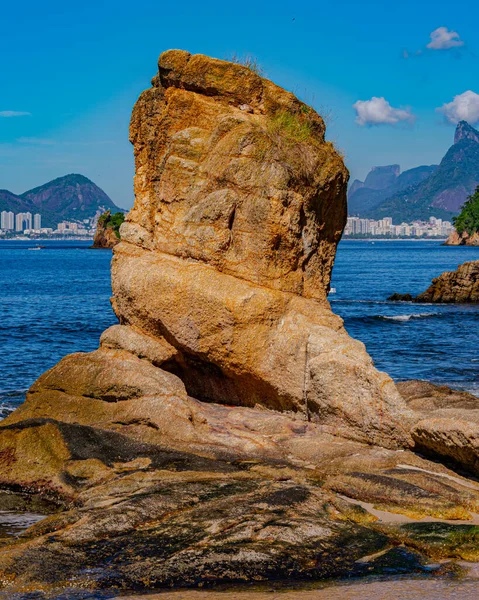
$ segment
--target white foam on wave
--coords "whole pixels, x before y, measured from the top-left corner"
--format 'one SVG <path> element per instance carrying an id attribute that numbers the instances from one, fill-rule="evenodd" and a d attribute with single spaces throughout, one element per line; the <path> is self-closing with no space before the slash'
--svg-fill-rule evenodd
<path id="1" fill-rule="evenodd" d="M 15 407 L 10 404 L 0 402 L 0 421 L 7 417 L 9 414 L 15 410 Z"/>
<path id="2" fill-rule="evenodd" d="M 400 322 L 406 322 L 415 319 L 419 319 L 432 317 L 437 315 L 439 313 L 411 313 L 413 314 L 399 315 L 394 315 L 388 316 L 382 315 L 378 317 L 382 319 Z"/>

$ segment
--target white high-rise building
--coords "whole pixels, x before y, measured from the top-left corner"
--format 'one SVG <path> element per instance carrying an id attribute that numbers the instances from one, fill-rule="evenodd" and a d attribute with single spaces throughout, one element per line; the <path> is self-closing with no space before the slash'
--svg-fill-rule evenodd
<path id="1" fill-rule="evenodd" d="M 34 217 L 34 227 L 33 225 L 34 230 L 40 230 L 41 228 L 41 215 L 39 214 L 35 214 Z"/>
<path id="2" fill-rule="evenodd" d="M 27 229 L 30 230 L 32 229 L 32 214 L 29 212 L 25 213 L 18 213 L 15 217 L 15 232 L 21 232 Z"/>
<path id="3" fill-rule="evenodd" d="M 15 225 L 15 217 L 13 212 L 9 211 L 2 211 L 1 216 L 0 224 L 0 228 L 4 230 L 13 230 Z"/>
<path id="4" fill-rule="evenodd" d="M 26 226 L 25 229 L 32 229 L 32 214 L 29 212 L 25 213 L 24 214 L 24 218 Z"/>
<path id="5" fill-rule="evenodd" d="M 23 218 L 23 213 L 17 213 L 15 217 L 15 230 L 16 232 L 20 232 L 23 231 L 24 227 L 23 228 L 24 223 Z"/>

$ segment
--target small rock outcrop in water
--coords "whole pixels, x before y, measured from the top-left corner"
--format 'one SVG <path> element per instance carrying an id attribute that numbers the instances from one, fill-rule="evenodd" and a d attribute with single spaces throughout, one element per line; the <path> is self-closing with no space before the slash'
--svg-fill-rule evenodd
<path id="1" fill-rule="evenodd" d="M 120 226 L 124 221 L 124 212 L 119 212 L 112 214 L 109 210 L 100 216 L 97 226 L 93 242 L 92 248 L 101 248 L 110 249 L 117 245 L 120 241 Z"/>
<path id="2" fill-rule="evenodd" d="M 23 405 L 0 424 L 0 487 L 56 502 L 63 510 L 30 527 L 20 538 L 0 548 L 0 580 L 7 592 L 72 587 L 140 590 L 176 585 L 342 576 L 386 572 L 401 561 L 403 571 L 421 571 L 434 548 L 400 523 L 403 517 L 471 520 L 471 512 L 479 512 L 479 486 L 413 453 L 415 442 L 424 451 L 474 470 L 474 407 L 467 408 L 468 430 L 462 451 L 453 452 L 447 416 L 437 425 L 420 410 L 413 410 L 388 376 L 377 371 L 361 343 L 350 338 L 326 301 L 337 244 L 345 224 L 347 171 L 332 145 L 325 141 L 323 119 L 292 95 L 240 65 L 175 50 L 162 54 L 152 88 L 140 95 L 130 125 L 136 160 L 135 205 L 121 229 L 122 242 L 115 247 L 112 270 L 113 306 L 120 322 L 103 333 L 98 351 L 69 355 L 34 382 Z M 433 537 L 441 546 L 441 556 L 477 557 L 467 547 L 467 526 L 463 544 L 447 542 L 452 526 Z M 393 522 L 384 529 L 384 515 Z"/>
<path id="3" fill-rule="evenodd" d="M 466 231 L 463 231 L 460 235 L 457 231 L 453 231 L 448 237 L 444 245 L 449 246 L 463 246 L 461 245 L 470 246 L 479 246 L 479 232 L 477 231 L 470 234 Z"/>
<path id="4" fill-rule="evenodd" d="M 450 272 L 446 272 L 433 280 L 431 285 L 426 291 L 415 297 L 410 294 L 403 294 L 395 293 L 387 299 L 393 301 L 405 301 L 421 303 L 479 303 L 479 261 L 471 261 L 460 265 L 456 271 Z"/>
<path id="5" fill-rule="evenodd" d="M 469 197 L 467 201 L 463 206 L 460 214 L 453 219 L 455 227 L 455 231 L 450 235 L 444 245 L 451 245 L 455 246 L 460 245 L 479 246 L 479 186 L 473 195 Z"/>

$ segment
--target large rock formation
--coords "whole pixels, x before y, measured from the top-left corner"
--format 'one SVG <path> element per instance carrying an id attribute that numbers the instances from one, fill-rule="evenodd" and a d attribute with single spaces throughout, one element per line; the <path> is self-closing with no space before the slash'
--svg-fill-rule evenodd
<path id="1" fill-rule="evenodd" d="M 153 87 L 142 94 L 133 112 L 130 135 L 136 156 L 135 205 L 122 229 L 122 243 L 117 247 L 112 267 L 115 312 L 123 325 L 133 326 L 147 335 L 167 340 L 179 352 L 166 368 L 180 376 L 190 395 L 205 401 L 294 411 L 361 440 L 386 444 L 408 444 L 404 426 L 408 416 L 390 379 L 376 371 L 362 345 L 348 337 L 339 318 L 333 315 L 326 300 L 337 243 L 345 223 L 347 171 L 331 144 L 324 141 L 324 123 L 316 113 L 293 96 L 243 66 L 172 50 L 162 55 Z"/>
<path id="2" fill-rule="evenodd" d="M 387 299 L 394 301 L 410 301 L 420 303 L 479 303 L 479 261 L 471 261 L 461 264 L 456 271 L 444 272 L 438 277 L 434 279 L 428 289 L 415 297 L 409 294 L 401 294 L 395 293 Z"/>
<path id="3" fill-rule="evenodd" d="M 470 433 L 466 450 L 451 455 L 449 438 L 427 445 L 428 422 L 423 413 L 411 410 L 389 377 L 377 371 L 361 343 L 350 338 L 327 302 L 332 265 L 346 217 L 345 193 L 348 175 L 340 157 L 324 138 L 324 122 L 311 108 L 244 66 L 175 50 L 162 54 L 152 88 L 142 94 L 132 115 L 131 134 L 136 156 L 135 205 L 122 228 L 112 267 L 113 305 L 120 322 L 103 333 L 96 352 L 68 356 L 36 381 L 22 406 L 0 426 L 0 487 L 20 494 L 23 507 L 37 494 L 63 509 L 30 528 L 15 542 L 0 546 L 0 581 L 7 591 L 61 587 L 146 589 L 168 585 L 292 578 L 315 578 L 376 572 L 398 562 L 397 543 L 420 549 L 423 555 L 403 550 L 409 570 L 423 571 L 429 546 L 400 528 L 404 520 L 421 517 L 464 520 L 466 529 L 479 509 L 479 487 L 442 466 L 415 455 L 410 449 L 418 439 L 422 450 L 472 466 L 475 437 Z M 450 548 L 444 533 L 442 557 L 465 556 L 465 549 Z"/>

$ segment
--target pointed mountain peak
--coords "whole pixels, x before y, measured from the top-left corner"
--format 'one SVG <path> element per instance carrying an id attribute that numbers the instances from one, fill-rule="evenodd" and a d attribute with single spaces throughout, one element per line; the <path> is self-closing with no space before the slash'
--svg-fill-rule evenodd
<path id="1" fill-rule="evenodd" d="M 479 143 L 479 132 L 475 129 L 466 121 L 460 121 L 457 126 L 456 129 L 454 141 L 455 144 L 464 139 L 470 139 Z"/>

